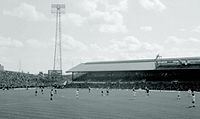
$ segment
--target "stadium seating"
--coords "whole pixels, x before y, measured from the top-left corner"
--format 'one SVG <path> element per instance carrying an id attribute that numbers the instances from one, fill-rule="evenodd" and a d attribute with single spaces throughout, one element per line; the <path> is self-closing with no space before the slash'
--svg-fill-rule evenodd
<path id="1" fill-rule="evenodd" d="M 146 86 L 150 89 L 159 90 L 184 90 L 193 89 L 199 92 L 200 88 L 200 82 L 199 80 L 195 78 L 195 76 L 199 77 L 198 70 L 192 70 L 194 71 L 188 70 L 182 70 L 174 72 L 173 70 L 168 70 L 170 71 L 164 71 L 166 72 L 160 71 L 132 72 L 92 72 L 86 73 L 80 76 L 74 76 L 73 82 L 65 87 L 72 88 L 77 88 L 75 87 L 84 88 L 90 87 L 97 88 L 104 88 L 108 87 L 113 88 L 130 89 L 134 87 L 136 88 L 140 88 L 144 89 Z M 190 76 L 194 76 L 193 78 Z"/>
<path id="2" fill-rule="evenodd" d="M 7 71 L 0 71 L 0 88 L 6 87 L 10 87 L 11 89 L 11 87 L 16 88 L 21 87 L 19 88 L 28 86 L 32 87 L 38 85 L 40 85 L 42 81 L 40 77 L 38 75 L 34 75 L 32 74 L 19 72 Z"/>

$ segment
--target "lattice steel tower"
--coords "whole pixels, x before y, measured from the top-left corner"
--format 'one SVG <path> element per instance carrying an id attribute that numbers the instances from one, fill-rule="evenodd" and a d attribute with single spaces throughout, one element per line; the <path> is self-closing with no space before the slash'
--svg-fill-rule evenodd
<path id="1" fill-rule="evenodd" d="M 62 40 L 61 25 L 61 14 L 64 14 L 65 12 L 65 4 L 52 4 L 51 7 L 51 13 L 56 15 L 56 25 L 55 40 L 54 58 L 53 70 L 61 70 L 62 72 Z"/>

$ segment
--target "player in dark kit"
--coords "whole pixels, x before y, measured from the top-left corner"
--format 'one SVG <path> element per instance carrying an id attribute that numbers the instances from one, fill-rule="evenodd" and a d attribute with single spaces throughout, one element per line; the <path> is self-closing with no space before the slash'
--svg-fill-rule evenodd
<path id="1" fill-rule="evenodd" d="M 103 88 L 101 91 L 101 96 L 103 96 Z"/>
<path id="2" fill-rule="evenodd" d="M 51 89 L 50 94 L 50 100 L 53 100 L 53 89 Z"/>
<path id="3" fill-rule="evenodd" d="M 178 90 L 177 99 L 178 100 L 180 100 L 181 99 L 180 90 Z"/>
<path id="4" fill-rule="evenodd" d="M 43 86 L 41 89 L 41 93 L 43 94 Z"/>
<path id="5" fill-rule="evenodd" d="M 107 97 L 109 94 L 109 88 L 107 88 L 106 93 Z"/>
<path id="6" fill-rule="evenodd" d="M 147 96 L 149 96 L 149 89 L 147 89 Z"/>
<path id="7" fill-rule="evenodd" d="M 134 93 L 135 89 L 134 86 L 132 90 Z"/>
<path id="8" fill-rule="evenodd" d="M 147 95 L 148 97 L 149 95 L 149 90 L 146 86 L 145 88 Z"/>
<path id="9" fill-rule="evenodd" d="M 37 91 L 37 87 L 35 91 L 35 95 L 36 97 L 38 92 Z"/>
<path id="10" fill-rule="evenodd" d="M 192 106 L 195 107 L 195 95 L 193 90 L 192 93 Z"/>

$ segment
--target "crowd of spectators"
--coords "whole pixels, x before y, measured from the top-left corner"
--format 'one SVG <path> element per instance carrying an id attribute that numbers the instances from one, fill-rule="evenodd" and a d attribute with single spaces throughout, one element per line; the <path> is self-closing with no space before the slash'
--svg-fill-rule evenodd
<path id="1" fill-rule="evenodd" d="M 0 71 L 0 88 L 6 88 L 4 87 L 15 88 L 23 88 L 29 86 L 29 87 L 33 87 L 38 85 L 42 85 L 43 81 L 41 77 L 38 75 L 31 74 L 27 73 L 20 72 L 8 71 Z"/>
<path id="2" fill-rule="evenodd" d="M 87 87 L 96 88 L 105 88 L 122 89 L 132 89 L 134 87 L 136 89 L 145 89 L 145 87 L 147 87 L 151 90 L 178 90 L 187 91 L 188 89 L 192 89 L 196 91 L 200 91 L 200 82 L 172 82 L 154 81 L 148 81 L 144 82 L 142 81 L 138 81 L 136 82 L 73 82 L 69 84 L 65 85 L 65 88 L 89 88 Z"/>
<path id="3" fill-rule="evenodd" d="M 199 70 L 179 70 L 173 71 L 169 70 L 163 71 L 158 71 L 154 70 L 156 71 L 152 71 L 126 72 L 92 72 L 84 73 L 81 75 L 77 75 L 77 77 L 74 73 L 73 79 L 73 83 L 67 86 L 68 87 L 83 87 L 83 88 L 87 87 L 102 88 L 108 87 L 113 88 L 130 89 L 134 87 L 143 89 L 147 86 L 149 89 L 160 90 L 185 90 L 192 89 L 200 91 L 200 83 L 199 79 L 200 77 Z"/>
<path id="4" fill-rule="evenodd" d="M 48 77 L 48 74 L 44 74 L 41 72 L 40 72 L 37 74 L 33 74 L 21 72 L 7 71 L 0 71 L 0 89 L 3 88 L 3 89 L 18 88 L 36 87 L 45 87 L 52 86 L 56 88 L 61 86 L 59 85 L 63 85 L 63 82 L 67 80 L 69 77 L 64 75 L 62 78 L 58 78 L 52 79 Z"/>
<path id="5" fill-rule="evenodd" d="M 132 89 L 133 87 L 136 89 L 143 89 L 147 87 L 152 90 L 184 90 L 193 89 L 197 91 L 200 91 L 200 81 L 152 81 L 144 79 L 145 80 L 138 80 L 130 81 L 128 77 L 127 76 L 127 80 L 125 79 L 126 77 L 122 79 L 116 79 L 112 78 L 112 80 L 102 80 L 102 78 L 97 78 L 95 79 L 91 77 L 85 80 L 75 80 L 69 83 L 63 84 L 63 83 L 71 78 L 71 76 L 66 76 L 61 80 L 54 80 L 48 79 L 48 76 L 42 73 L 36 74 L 38 75 L 20 72 L 6 71 L 0 71 L 0 88 L 24 88 L 28 87 L 45 86 L 53 86 L 56 88 L 89 88 L 87 87 L 96 88 L 105 88 L 126 89 Z"/>

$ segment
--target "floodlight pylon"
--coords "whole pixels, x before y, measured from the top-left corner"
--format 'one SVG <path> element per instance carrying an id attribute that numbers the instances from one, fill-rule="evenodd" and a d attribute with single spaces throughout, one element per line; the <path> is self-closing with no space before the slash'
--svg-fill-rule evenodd
<path id="1" fill-rule="evenodd" d="M 56 14 L 56 27 L 55 38 L 55 42 L 54 57 L 53 70 L 61 70 L 62 72 L 62 39 L 61 24 L 61 14 L 64 14 L 65 12 L 65 4 L 52 4 L 51 7 L 51 12 L 52 14 Z"/>

